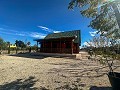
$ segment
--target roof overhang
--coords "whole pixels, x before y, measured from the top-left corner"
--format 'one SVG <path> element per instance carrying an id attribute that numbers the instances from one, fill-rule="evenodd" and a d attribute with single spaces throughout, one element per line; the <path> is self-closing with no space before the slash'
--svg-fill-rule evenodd
<path id="1" fill-rule="evenodd" d="M 68 39 L 72 40 L 76 38 L 75 36 L 73 37 L 67 37 L 55 38 L 43 39 L 34 39 L 33 41 L 41 42 L 45 41 L 49 41 L 60 40 L 64 40 Z"/>

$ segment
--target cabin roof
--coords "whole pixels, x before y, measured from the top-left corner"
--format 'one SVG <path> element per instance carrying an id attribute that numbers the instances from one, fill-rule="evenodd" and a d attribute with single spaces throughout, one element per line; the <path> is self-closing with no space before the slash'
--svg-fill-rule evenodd
<path id="1" fill-rule="evenodd" d="M 44 39 L 53 39 L 64 38 L 75 37 L 74 43 L 79 43 L 80 45 L 80 30 L 73 30 L 75 31 L 70 31 L 58 33 L 52 33 L 47 35 Z"/>
<path id="2" fill-rule="evenodd" d="M 77 44 L 81 45 L 80 32 L 80 30 L 73 30 L 75 31 L 70 31 L 58 33 L 53 33 L 49 34 L 43 39 L 34 39 L 34 41 L 38 41 L 41 42 L 45 40 L 50 40 L 61 39 L 74 38 L 74 43 L 79 43 Z"/>

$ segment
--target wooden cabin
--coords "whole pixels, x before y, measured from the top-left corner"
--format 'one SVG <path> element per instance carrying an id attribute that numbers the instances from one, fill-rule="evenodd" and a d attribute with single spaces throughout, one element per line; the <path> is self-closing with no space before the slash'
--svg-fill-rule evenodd
<path id="1" fill-rule="evenodd" d="M 73 31 L 69 31 L 65 32 L 57 33 L 48 34 L 44 39 L 36 39 L 33 41 L 37 41 L 37 46 L 41 48 L 38 49 L 39 52 L 50 53 L 71 53 L 71 54 L 75 53 L 79 53 L 79 46 L 81 45 L 80 34 L 80 30 L 77 30 Z"/>

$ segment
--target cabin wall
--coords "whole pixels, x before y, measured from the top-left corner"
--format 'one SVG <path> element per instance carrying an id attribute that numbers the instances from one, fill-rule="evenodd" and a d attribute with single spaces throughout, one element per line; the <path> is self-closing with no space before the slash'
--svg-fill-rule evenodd
<path id="1" fill-rule="evenodd" d="M 79 44 L 73 43 L 73 46 L 71 45 L 72 41 L 68 40 L 69 41 L 54 41 L 42 42 L 41 45 L 40 52 L 51 53 L 73 53 L 71 52 L 75 53 L 79 53 Z M 73 48 L 73 52 L 72 50 Z"/>
<path id="2" fill-rule="evenodd" d="M 78 43 L 74 43 L 73 46 L 73 53 L 79 53 L 79 44 Z"/>

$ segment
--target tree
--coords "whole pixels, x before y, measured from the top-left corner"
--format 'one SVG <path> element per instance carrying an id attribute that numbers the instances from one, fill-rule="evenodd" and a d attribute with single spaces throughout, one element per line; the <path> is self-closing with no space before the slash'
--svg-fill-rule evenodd
<path id="1" fill-rule="evenodd" d="M 5 43 L 3 39 L 1 37 L 0 40 L 0 49 L 3 49 L 5 47 Z"/>
<path id="2" fill-rule="evenodd" d="M 100 35 L 105 35 L 105 36 L 113 39 L 114 37 L 114 40 L 119 39 L 120 41 L 120 13 L 117 8 L 118 5 L 120 5 L 120 0 L 72 0 L 69 4 L 69 9 L 73 9 L 75 7 L 73 6 L 80 7 L 81 7 L 82 11 L 81 9 L 81 13 L 84 17 L 85 16 L 89 18 L 92 18 L 92 21 L 91 21 L 89 26 L 93 28 L 94 29 L 98 30 L 98 33 L 102 34 Z M 117 73 L 118 74 L 114 73 L 112 68 L 113 64 L 113 60 L 120 59 L 119 55 L 115 53 L 110 51 L 109 48 L 106 47 L 101 49 L 102 52 L 100 56 L 103 55 L 101 56 L 99 61 L 104 64 L 107 64 L 110 70 L 110 73 L 108 73 L 108 76 L 110 80 L 112 86 L 114 90 L 118 89 L 119 87 L 119 85 L 115 85 L 115 83 L 119 83 L 117 82 L 120 77 L 118 76 L 120 73 Z M 104 40 L 100 42 L 102 42 L 103 45 Z M 96 52 L 94 53 L 96 54 L 95 57 L 97 56 Z M 96 51 L 100 51 L 98 50 L 96 50 L 96 47 L 95 50 Z M 96 43 L 96 38 L 95 41 Z M 114 77 L 116 78 L 113 78 Z"/>
<path id="3" fill-rule="evenodd" d="M 22 41 L 21 40 L 17 40 L 15 41 L 16 47 L 16 54 L 19 47 L 21 49 L 26 48 L 26 44 Z"/>
<path id="4" fill-rule="evenodd" d="M 7 44 L 1 37 L 0 40 L 0 55 L 2 51 L 2 50 L 7 48 Z"/>
<path id="5" fill-rule="evenodd" d="M 9 55 L 10 53 L 10 42 L 7 42 L 8 52 Z"/>
<path id="6" fill-rule="evenodd" d="M 27 42 L 27 46 L 30 46 L 31 43 L 29 42 Z"/>
<path id="7" fill-rule="evenodd" d="M 20 40 L 18 41 L 17 39 L 15 42 L 16 46 L 21 48 L 25 48 L 26 46 L 24 42 Z"/>
<path id="8" fill-rule="evenodd" d="M 91 21 L 89 26 L 93 28 L 94 29 L 98 30 L 98 34 L 99 33 L 102 35 L 104 35 L 108 37 L 120 38 L 120 21 L 118 9 L 116 9 L 116 6 L 120 4 L 120 1 L 118 0 L 71 0 L 71 2 L 70 2 L 68 7 L 69 9 L 73 9 L 76 5 L 76 7 L 80 7 L 82 10 L 80 11 L 82 15 L 88 17 L 88 18 L 92 18 L 92 21 Z"/>
<path id="9" fill-rule="evenodd" d="M 15 41 L 16 49 L 16 55 L 18 51 L 18 40 Z"/>
<path id="10" fill-rule="evenodd" d="M 27 45 L 29 48 L 29 54 L 31 52 L 31 48 L 30 44 L 32 43 L 28 42 L 27 41 Z"/>
<path id="11" fill-rule="evenodd" d="M 32 50 L 33 50 L 37 51 L 37 45 L 35 43 L 32 47 L 31 45 Z"/>

